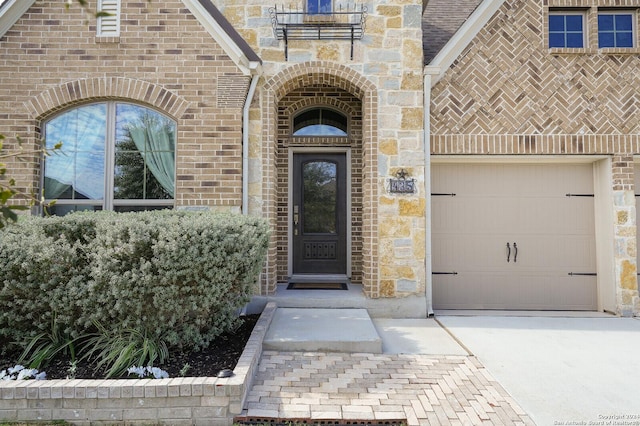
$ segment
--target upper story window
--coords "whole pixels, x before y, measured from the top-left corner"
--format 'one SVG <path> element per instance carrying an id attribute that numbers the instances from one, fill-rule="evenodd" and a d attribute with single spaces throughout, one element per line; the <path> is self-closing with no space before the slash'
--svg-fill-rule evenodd
<path id="1" fill-rule="evenodd" d="M 57 201 L 49 213 L 61 215 L 78 210 L 104 210 L 127 211 L 146 210 L 172 207 L 174 203 L 175 185 L 175 145 L 176 125 L 174 121 L 155 111 L 139 105 L 116 102 L 104 102 L 81 106 L 67 111 L 46 122 L 44 127 L 47 148 L 51 149 L 58 141 L 63 143 L 59 153 L 45 158 L 43 187 L 45 199 Z"/>
<path id="2" fill-rule="evenodd" d="M 581 48 L 585 47 L 585 13 L 581 12 L 554 11 L 549 13 L 549 48 Z"/>
<path id="3" fill-rule="evenodd" d="M 599 48 L 634 48 L 634 27 L 633 23 L 634 14 L 629 12 L 598 12 L 598 44 Z"/>
<path id="4" fill-rule="evenodd" d="M 332 0 L 307 0 L 307 14 L 328 14 L 332 12 Z"/>
<path id="5" fill-rule="evenodd" d="M 116 37 L 120 35 L 120 0 L 98 0 L 97 35 L 105 37 Z"/>
<path id="6" fill-rule="evenodd" d="M 315 109 L 306 110 L 296 115 L 293 120 L 293 136 L 347 136 L 347 117 L 343 114 L 335 110 L 324 108 L 313 108 Z"/>

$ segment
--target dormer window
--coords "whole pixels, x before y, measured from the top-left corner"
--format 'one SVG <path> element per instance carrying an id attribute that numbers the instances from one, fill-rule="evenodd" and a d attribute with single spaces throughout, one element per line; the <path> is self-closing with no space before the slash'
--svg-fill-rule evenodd
<path id="1" fill-rule="evenodd" d="M 120 0 L 98 0 L 97 35 L 101 37 L 118 37 L 120 32 Z"/>

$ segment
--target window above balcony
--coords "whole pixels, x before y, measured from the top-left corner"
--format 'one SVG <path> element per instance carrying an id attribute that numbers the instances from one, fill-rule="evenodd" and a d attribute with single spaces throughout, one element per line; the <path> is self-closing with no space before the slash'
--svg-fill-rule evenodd
<path id="1" fill-rule="evenodd" d="M 288 59 L 288 40 L 349 40 L 351 44 L 351 55 L 353 59 L 353 42 L 362 38 L 364 34 L 367 10 L 366 6 L 353 3 L 341 4 L 334 4 L 332 0 L 305 0 L 304 5 L 277 5 L 269 10 L 275 37 L 279 40 L 285 40 L 285 59 Z"/>

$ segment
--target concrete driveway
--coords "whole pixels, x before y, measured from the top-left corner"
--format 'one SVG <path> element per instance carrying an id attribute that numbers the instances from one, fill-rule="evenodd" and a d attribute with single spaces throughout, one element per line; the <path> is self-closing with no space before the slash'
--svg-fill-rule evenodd
<path id="1" fill-rule="evenodd" d="M 585 424 L 611 424 L 640 425 L 640 319 L 608 317 L 588 318 L 565 317 L 463 316 L 439 316 L 435 318 L 460 342 L 472 352 L 538 425 Z"/>

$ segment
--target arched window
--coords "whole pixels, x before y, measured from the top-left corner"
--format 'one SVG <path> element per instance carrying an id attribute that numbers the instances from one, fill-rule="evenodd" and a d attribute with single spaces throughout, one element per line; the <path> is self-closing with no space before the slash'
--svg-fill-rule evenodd
<path id="1" fill-rule="evenodd" d="M 314 108 L 302 112 L 296 115 L 293 120 L 293 136 L 347 136 L 347 126 L 348 120 L 345 115 L 335 110 L 324 108 Z"/>
<path id="2" fill-rule="evenodd" d="M 62 141 L 62 149 L 45 158 L 43 187 L 45 200 L 57 200 L 50 210 L 52 214 L 62 215 L 75 210 L 104 210 L 127 211 L 146 210 L 173 207 L 175 194 L 175 145 L 176 125 L 174 121 L 156 111 L 138 105 L 119 102 L 103 102 L 80 106 L 67 111 L 46 122 L 44 130 L 47 149 L 52 149 L 55 144 Z"/>

